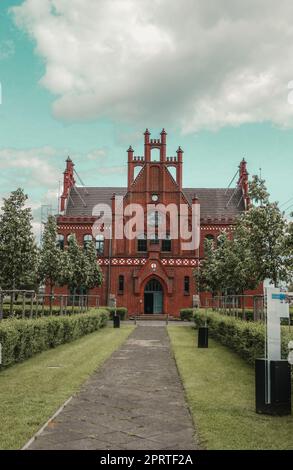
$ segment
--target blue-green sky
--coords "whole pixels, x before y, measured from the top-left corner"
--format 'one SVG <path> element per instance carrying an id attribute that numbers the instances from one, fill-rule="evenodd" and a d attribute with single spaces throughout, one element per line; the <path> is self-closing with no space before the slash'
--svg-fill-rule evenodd
<path id="1" fill-rule="evenodd" d="M 66 157 L 71 154 L 77 170 L 86 185 L 111 185 L 124 186 L 126 182 L 126 150 L 130 143 L 138 156 L 143 152 L 143 132 L 147 126 L 156 138 L 163 126 L 168 131 L 168 155 L 174 155 L 179 144 L 184 150 L 184 187 L 227 187 L 241 159 L 246 157 L 250 174 L 262 172 L 273 198 L 283 203 L 293 197 L 293 105 L 288 102 L 288 82 L 293 78 L 292 55 L 292 15 L 290 2 L 275 10 L 274 2 L 247 2 L 245 10 L 241 1 L 203 2 L 183 0 L 180 10 L 176 1 L 157 0 L 151 13 L 146 0 L 117 2 L 65 0 L 0 0 L 0 79 L 2 87 L 2 102 L 0 109 L 0 198 L 21 185 L 28 194 L 36 216 L 42 203 L 55 204 Z M 272 8 L 260 9 L 270 3 Z M 10 10 L 17 5 L 20 9 Z"/>

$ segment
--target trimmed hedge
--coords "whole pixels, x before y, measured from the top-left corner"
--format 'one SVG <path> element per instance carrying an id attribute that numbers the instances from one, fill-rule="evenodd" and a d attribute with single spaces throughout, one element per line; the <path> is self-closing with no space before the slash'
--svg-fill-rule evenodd
<path id="1" fill-rule="evenodd" d="M 265 328 L 263 323 L 257 322 L 248 322 L 235 318 L 222 315 L 216 312 L 210 312 L 206 313 L 198 310 L 193 310 L 193 316 L 196 326 L 204 326 L 206 319 L 208 324 L 210 336 L 217 340 L 222 344 L 228 347 L 237 353 L 248 363 L 253 364 L 256 358 L 264 357 L 265 335 Z M 290 334 L 287 327 L 282 327 L 282 356 L 286 359 L 288 352 L 288 341 L 293 339 L 293 331 Z"/>
<path id="2" fill-rule="evenodd" d="M 117 314 L 120 316 L 120 320 L 124 320 L 127 318 L 127 314 L 128 312 L 127 308 L 123 307 L 117 307 L 116 310 Z M 101 307 L 104 308 L 109 312 L 109 316 L 110 320 L 113 320 L 113 317 L 115 312 L 115 308 L 111 307 Z"/>
<path id="3" fill-rule="evenodd" d="M 0 342 L 2 345 L 2 367 L 6 367 L 25 360 L 43 351 L 77 339 L 85 335 L 93 332 L 99 329 L 105 325 L 108 319 L 108 312 L 104 309 L 96 309 L 93 313 L 89 313 L 67 316 L 58 316 L 46 317 L 35 319 L 8 319 L 0 322 Z"/>
<path id="4" fill-rule="evenodd" d="M 181 309 L 180 312 L 180 319 L 183 321 L 191 321 L 193 317 L 194 309 L 190 308 L 185 308 L 187 309 Z"/>

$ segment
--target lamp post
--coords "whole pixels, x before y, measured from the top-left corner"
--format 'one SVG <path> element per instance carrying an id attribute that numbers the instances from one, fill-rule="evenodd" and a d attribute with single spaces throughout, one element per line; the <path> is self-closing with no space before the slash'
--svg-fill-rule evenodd
<path id="1" fill-rule="evenodd" d="M 112 249 L 112 228 L 110 224 L 109 227 L 105 227 L 105 230 L 109 230 L 109 244 L 108 263 L 108 269 L 107 288 L 107 303 L 109 307 L 110 305 L 110 297 L 111 279 L 111 267 Z"/>

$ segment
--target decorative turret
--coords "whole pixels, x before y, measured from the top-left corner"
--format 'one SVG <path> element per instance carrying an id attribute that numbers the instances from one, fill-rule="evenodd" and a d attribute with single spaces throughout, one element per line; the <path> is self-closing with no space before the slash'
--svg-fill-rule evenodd
<path id="1" fill-rule="evenodd" d="M 242 190 L 244 203 L 245 205 L 245 209 L 248 210 L 250 205 L 249 188 L 249 174 L 247 170 L 247 163 L 245 159 L 243 158 L 244 159 L 240 162 L 239 169 L 239 176 L 238 185 Z"/>
<path id="2" fill-rule="evenodd" d="M 176 168 L 176 176 L 174 178 L 181 191 L 182 187 L 182 175 L 183 151 L 179 145 L 176 156 L 167 157 L 166 152 L 166 147 L 167 133 L 164 127 L 160 133 L 160 138 L 150 139 L 151 134 L 148 128 L 144 131 L 144 156 L 135 156 L 132 147 L 130 146 L 127 151 L 128 155 L 128 188 L 129 190 L 134 181 L 134 171 L 136 167 L 145 167 L 146 183 L 146 187 L 150 189 L 151 181 L 153 185 L 154 183 L 153 173 L 158 171 L 163 175 L 159 179 L 162 183 L 161 190 L 164 190 L 165 184 L 166 183 L 165 168 Z M 160 152 L 160 159 L 151 159 L 151 153 L 153 149 L 158 149 Z M 154 191 L 153 186 L 149 191 Z"/>
<path id="3" fill-rule="evenodd" d="M 60 210 L 62 213 L 65 209 L 66 203 L 69 193 L 70 189 L 75 185 L 74 172 L 74 164 L 69 156 L 68 157 L 66 161 L 66 169 L 63 174 L 64 174 L 63 188 L 63 192 L 60 199 Z"/>

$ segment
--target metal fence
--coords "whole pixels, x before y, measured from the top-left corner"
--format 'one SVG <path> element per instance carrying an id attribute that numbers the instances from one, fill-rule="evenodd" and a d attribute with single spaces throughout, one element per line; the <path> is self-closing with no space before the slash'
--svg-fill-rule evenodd
<path id="1" fill-rule="evenodd" d="M 94 307 L 99 307 L 99 295 L 85 295 L 41 294 L 31 290 L 0 290 L 0 320 L 11 317 L 22 318 L 36 318 L 41 316 L 56 315 L 64 315 L 76 313 L 83 313 Z"/>
<path id="2" fill-rule="evenodd" d="M 266 316 L 265 307 L 265 297 L 262 295 L 228 295 L 224 296 L 216 296 L 206 299 L 206 309 L 211 309 L 225 315 L 233 316 L 244 320 L 259 321 L 265 321 Z M 288 296 L 288 301 L 290 305 L 293 305 L 293 297 Z M 289 327 L 290 325 L 290 315 L 289 317 Z"/>
<path id="3" fill-rule="evenodd" d="M 264 304 L 264 295 L 226 295 L 224 296 L 216 296 L 206 299 L 206 308 L 211 309 L 220 313 L 227 315 L 232 316 L 246 320 L 263 321 L 265 317 Z"/>

